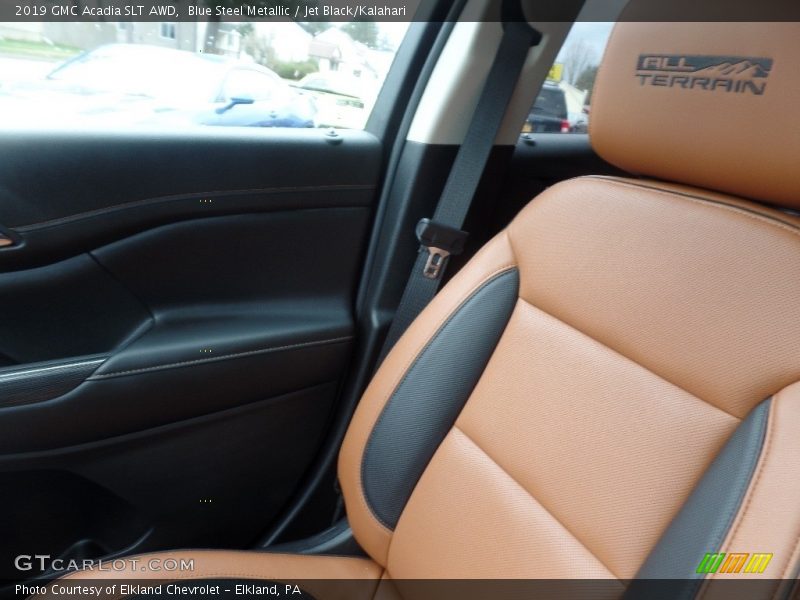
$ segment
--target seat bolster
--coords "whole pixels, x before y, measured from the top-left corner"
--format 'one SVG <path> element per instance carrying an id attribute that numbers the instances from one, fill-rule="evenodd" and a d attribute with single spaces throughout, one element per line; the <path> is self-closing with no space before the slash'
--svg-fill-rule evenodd
<path id="1" fill-rule="evenodd" d="M 762 574 L 748 576 L 774 580 L 796 578 L 800 567 L 800 444 L 800 381 L 785 388 L 773 396 L 772 404 L 763 449 L 752 480 L 730 530 L 718 551 L 728 553 L 772 553 L 772 558 Z M 723 574 L 718 572 L 712 578 L 735 578 L 737 574 Z"/>
<path id="2" fill-rule="evenodd" d="M 403 335 L 381 365 L 361 400 L 352 420 L 339 457 L 339 475 L 350 523 L 356 538 L 369 555 L 380 564 L 385 566 L 392 532 L 375 517 L 364 493 L 361 476 L 363 456 L 371 433 L 387 402 L 414 361 L 437 331 L 466 299 L 482 285 L 500 273 L 517 265 L 506 233 L 502 232 L 486 245 L 440 292 Z"/>

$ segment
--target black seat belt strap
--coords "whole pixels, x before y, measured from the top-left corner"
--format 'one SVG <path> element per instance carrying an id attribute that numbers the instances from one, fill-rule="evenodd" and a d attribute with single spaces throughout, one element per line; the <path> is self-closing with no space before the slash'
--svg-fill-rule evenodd
<path id="1" fill-rule="evenodd" d="M 436 294 L 449 258 L 463 251 L 467 234 L 461 230 L 489 157 L 530 48 L 541 40 L 541 35 L 522 18 L 519 0 L 505 0 L 503 5 L 504 33 L 488 75 L 463 142 L 458 152 L 432 219 L 422 219 L 415 229 L 421 247 L 381 352 L 380 362 L 406 329 Z"/>

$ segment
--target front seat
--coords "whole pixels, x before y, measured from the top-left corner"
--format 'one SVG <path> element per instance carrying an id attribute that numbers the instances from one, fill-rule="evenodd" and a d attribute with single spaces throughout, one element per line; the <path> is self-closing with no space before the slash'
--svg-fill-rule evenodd
<path id="1" fill-rule="evenodd" d="M 683 23 L 619 23 L 611 37 L 595 90 L 590 124 L 593 147 L 604 159 L 638 176 L 629 178 L 586 176 L 554 185 L 530 203 L 506 229 L 483 248 L 435 298 L 390 352 L 363 396 L 340 453 L 339 474 L 353 533 L 370 558 L 280 555 L 261 552 L 207 551 L 164 553 L 153 556 L 195 558 L 194 572 L 168 574 L 168 578 L 373 579 L 369 598 L 380 580 L 461 579 L 605 579 L 611 596 L 621 596 L 631 578 L 672 578 L 690 581 L 688 598 L 702 592 L 711 578 L 767 579 L 770 596 L 798 574 L 800 547 L 800 222 L 791 210 L 800 205 L 799 25 L 783 23 Z M 69 575 L 69 580 L 154 576 L 135 571 L 85 571 Z M 708 553 L 736 558 L 705 574 L 700 564 Z M 749 569 L 741 554 L 763 561 Z"/>

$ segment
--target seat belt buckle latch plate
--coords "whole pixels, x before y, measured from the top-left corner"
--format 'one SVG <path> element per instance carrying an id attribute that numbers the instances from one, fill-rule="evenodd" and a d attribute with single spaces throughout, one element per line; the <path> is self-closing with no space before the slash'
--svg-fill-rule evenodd
<path id="1" fill-rule="evenodd" d="M 447 226 L 426 218 L 420 220 L 416 227 L 416 235 L 423 249 L 428 252 L 428 258 L 423 270 L 424 276 L 430 279 L 438 279 L 449 256 L 459 254 L 463 252 L 468 233 L 453 227 Z"/>

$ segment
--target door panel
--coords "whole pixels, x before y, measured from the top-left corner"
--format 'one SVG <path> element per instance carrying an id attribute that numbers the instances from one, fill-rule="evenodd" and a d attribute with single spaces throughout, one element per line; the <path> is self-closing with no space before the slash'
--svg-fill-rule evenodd
<path id="1" fill-rule="evenodd" d="M 217 547 L 242 548 L 254 542 L 258 530 L 287 502 L 308 462 L 312 459 L 336 390 L 335 384 L 326 384 L 241 407 L 126 436 L 51 453 L 0 457 L 3 492 L 3 511 L 16 517 L 3 520 L 2 573 L 4 581 L 21 576 L 10 569 L 15 554 L 32 553 L 69 558 L 96 557 L 149 549 L 185 547 Z"/>
<path id="2" fill-rule="evenodd" d="M 0 248 L 0 268 L 4 270 L 24 268 L 50 263 L 162 224 L 217 215 L 348 206 L 367 206 L 372 201 L 380 159 L 379 141 L 365 132 L 342 131 L 334 139 L 319 131 L 210 130 L 198 128 L 190 131 L 105 133 L 4 132 L 0 144 L 0 224 L 18 234 L 22 241 L 15 246 Z"/>
<path id="3" fill-rule="evenodd" d="M 152 319 L 150 313 L 124 286 L 106 271 L 87 253 L 54 264 L 23 271 L 0 272 L 0 353 L 4 365 L 17 365 L 107 352 L 123 344 Z"/>
<path id="4" fill-rule="evenodd" d="M 199 131 L 194 135 L 18 133 L 0 139 L 0 200 L 0 221 L 19 243 L 0 249 L 0 512 L 36 516 L 0 521 L 0 568 L 7 569 L 21 549 L 74 558 L 183 546 L 248 547 L 287 504 L 322 444 L 355 343 L 354 298 L 371 221 L 382 152 L 381 144 L 366 132 L 341 132 L 333 142 L 323 132 Z M 36 573 L 4 572 L 0 577 L 10 581 Z"/>

